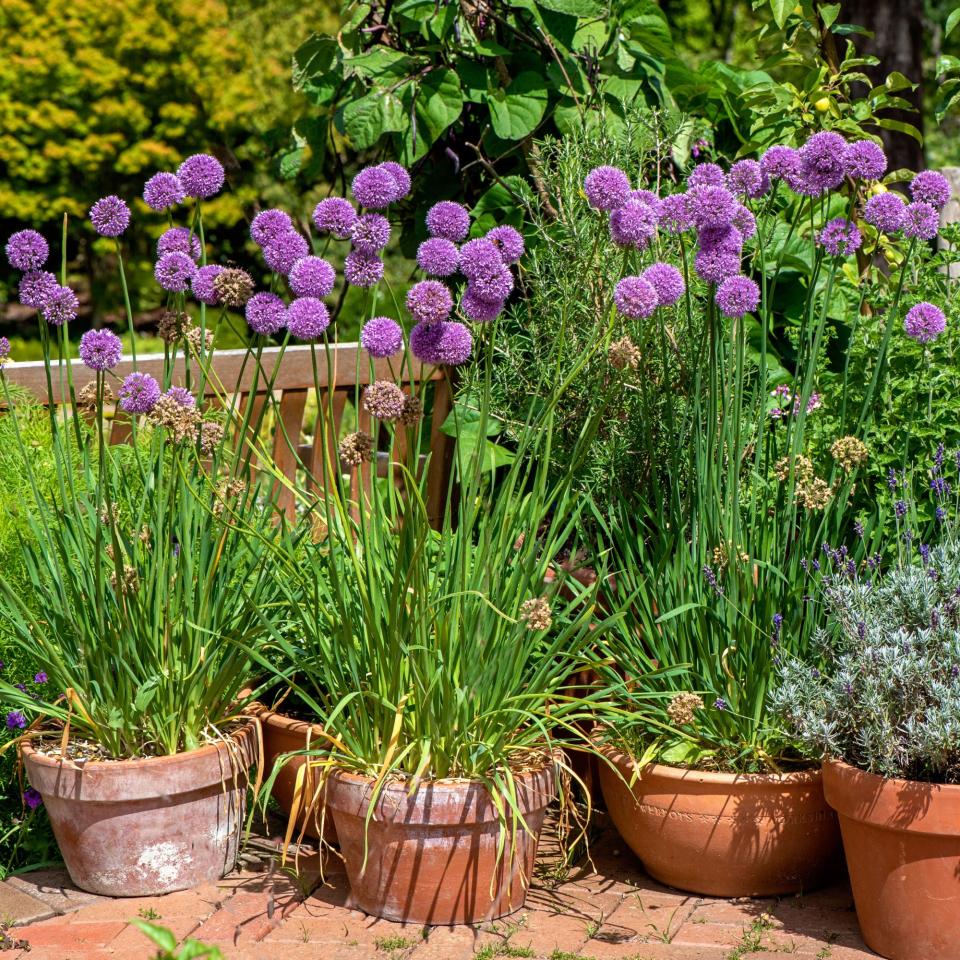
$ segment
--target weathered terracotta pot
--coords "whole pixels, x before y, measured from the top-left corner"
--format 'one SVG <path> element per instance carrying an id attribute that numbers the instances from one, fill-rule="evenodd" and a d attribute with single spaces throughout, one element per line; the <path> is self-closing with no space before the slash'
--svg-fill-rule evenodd
<path id="1" fill-rule="evenodd" d="M 600 763 L 600 780 L 608 812 L 621 835 L 653 878 L 676 888 L 706 895 L 726 897 L 767 896 L 810 890 L 834 876 L 840 865 L 840 840 L 836 816 L 824 799 L 821 776 L 818 770 L 779 775 L 739 775 L 691 770 L 655 764 L 647 765 L 630 789 L 607 764 Z M 612 749 L 606 753 L 628 784 L 635 773 L 634 761 Z"/>
<path id="2" fill-rule="evenodd" d="M 960 787 L 884 778 L 837 761 L 829 761 L 822 766 L 826 799 L 838 813 L 853 894 L 863 938 L 870 948 L 891 960 L 956 960 L 960 955 Z"/>
<path id="3" fill-rule="evenodd" d="M 158 895 L 218 880 L 235 865 L 244 818 L 248 771 L 256 756 L 256 738 L 253 724 L 241 728 L 230 740 L 172 756 L 119 761 L 91 761 L 81 764 L 41 755 L 28 743 L 21 746 L 24 766 L 32 786 L 41 794 L 70 877 L 76 886 L 91 893 L 117 897 Z"/>
<path id="4" fill-rule="evenodd" d="M 278 758 L 285 754 L 323 747 L 326 743 L 319 725 L 289 718 L 269 710 L 263 710 L 258 715 L 262 725 L 265 775 L 269 777 Z M 325 787 L 321 788 L 315 803 L 311 803 L 318 789 L 321 779 L 320 770 L 308 766 L 304 776 L 301 809 L 297 819 L 297 830 L 303 830 L 306 835 L 319 840 L 322 831 L 327 842 L 335 843 L 337 838 L 332 816 L 324 813 L 324 799 Z M 271 793 L 284 813 L 289 816 L 293 806 L 297 775 L 309 759 L 304 756 L 291 756 L 283 764 L 274 780 Z M 303 802 L 311 805 L 303 810 Z"/>
<path id="5" fill-rule="evenodd" d="M 365 839 L 365 827 L 374 781 L 370 778 L 339 770 L 330 777 L 327 802 L 332 810 L 351 889 L 351 905 L 371 915 L 395 921 L 442 925 L 473 923 L 499 918 L 522 908 L 532 873 L 546 808 L 556 795 L 556 774 L 553 762 L 541 769 L 517 776 L 518 805 L 528 826 L 505 839 L 508 852 L 512 841 L 515 854 L 504 853 L 498 863 L 497 848 L 501 829 L 490 793 L 476 781 L 450 780 L 424 782 L 410 796 L 408 783 L 388 782 L 375 802 Z"/>

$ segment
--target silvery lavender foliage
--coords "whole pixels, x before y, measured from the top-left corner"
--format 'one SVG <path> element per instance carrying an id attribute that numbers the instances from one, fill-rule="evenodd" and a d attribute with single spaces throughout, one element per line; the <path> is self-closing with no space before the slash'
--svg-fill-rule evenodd
<path id="1" fill-rule="evenodd" d="M 823 593 L 831 621 L 815 637 L 816 666 L 796 660 L 783 664 L 773 698 L 775 712 L 810 755 L 840 758 L 857 767 L 883 776 L 939 783 L 960 783 L 960 542 L 957 529 L 947 529 L 941 545 L 921 552 L 917 561 L 906 563 L 875 579 L 831 578 Z"/>

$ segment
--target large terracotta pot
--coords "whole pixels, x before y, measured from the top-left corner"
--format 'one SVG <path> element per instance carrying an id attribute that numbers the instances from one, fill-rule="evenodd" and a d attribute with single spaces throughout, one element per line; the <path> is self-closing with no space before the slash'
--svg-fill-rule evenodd
<path id="1" fill-rule="evenodd" d="M 863 938 L 871 949 L 892 960 L 956 960 L 960 955 L 960 787 L 884 778 L 837 761 L 829 761 L 822 766 L 826 799 L 838 813 L 854 899 Z"/>
<path id="2" fill-rule="evenodd" d="M 114 897 L 158 895 L 218 880 L 235 865 L 244 818 L 248 771 L 256 756 L 256 737 L 252 724 L 243 727 L 227 741 L 172 756 L 118 761 L 89 761 L 81 765 L 40 754 L 28 743 L 22 746 L 22 759 L 31 784 L 41 795 L 68 872 L 75 886 L 92 893 Z"/>
<path id="3" fill-rule="evenodd" d="M 618 772 L 601 762 L 600 781 L 609 814 L 623 838 L 653 878 L 680 889 L 711 896 L 731 897 L 779 895 L 812 889 L 834 876 L 840 864 L 840 840 L 836 816 L 824 800 L 820 770 L 780 775 L 739 775 L 691 770 L 656 764 L 647 765 L 630 788 L 617 776 L 617 772 L 630 784 L 636 769 L 632 759 L 611 749 L 607 754 Z"/>
<path id="4" fill-rule="evenodd" d="M 289 718 L 269 710 L 264 710 L 257 715 L 262 723 L 264 763 L 265 774 L 269 777 L 279 756 L 322 747 L 326 744 L 320 725 Z M 296 827 L 308 836 L 319 840 L 322 831 L 327 842 L 335 843 L 337 839 L 332 817 L 324 812 L 324 788 L 319 787 L 322 772 L 314 766 L 307 766 L 302 787 L 303 797 Z M 271 792 L 283 812 L 289 816 L 292 810 L 298 773 L 307 763 L 308 758 L 304 756 L 291 756 L 286 759 L 276 775 Z"/>
<path id="5" fill-rule="evenodd" d="M 556 795 L 556 771 L 552 761 L 542 769 L 516 776 L 517 802 L 528 829 L 519 828 L 506 838 L 505 853 L 498 859 L 497 850 L 501 827 L 487 787 L 475 781 L 447 780 L 424 782 L 410 794 L 408 783 L 395 781 L 385 784 L 373 807 L 365 840 L 365 819 L 368 815 L 374 780 L 341 770 L 333 774 L 328 785 L 328 806 L 332 810 L 351 889 L 351 905 L 371 915 L 395 921 L 442 925 L 483 922 L 504 916 L 522 908 L 533 869 L 546 808 Z"/>

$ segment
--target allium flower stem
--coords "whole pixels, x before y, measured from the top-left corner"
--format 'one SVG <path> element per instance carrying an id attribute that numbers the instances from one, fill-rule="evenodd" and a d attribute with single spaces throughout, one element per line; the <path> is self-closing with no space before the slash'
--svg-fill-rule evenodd
<path id="1" fill-rule="evenodd" d="M 131 302 L 125 272 L 121 243 L 119 237 L 116 240 L 116 247 L 121 285 L 124 299 L 125 310 L 127 319 L 127 326 L 130 337 L 131 355 L 134 366 L 136 365 L 137 357 L 133 316 Z"/>

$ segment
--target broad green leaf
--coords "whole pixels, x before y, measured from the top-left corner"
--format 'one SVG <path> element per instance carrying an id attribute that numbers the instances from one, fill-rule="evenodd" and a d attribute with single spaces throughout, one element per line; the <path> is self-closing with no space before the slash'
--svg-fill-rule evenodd
<path id="1" fill-rule="evenodd" d="M 923 138 L 919 130 L 914 126 L 908 123 L 897 121 L 887 118 L 875 120 L 876 125 L 882 128 L 906 134 L 915 139 L 918 143 L 922 144 Z"/>
<path id="2" fill-rule="evenodd" d="M 951 12 L 947 18 L 944 31 L 944 35 L 945 37 L 950 35 L 960 21 L 960 6 L 959 6 Z"/>
<path id="3" fill-rule="evenodd" d="M 463 96 L 459 78 L 453 70 L 444 68 L 429 73 L 420 83 L 417 91 L 415 109 L 421 136 L 425 134 L 428 141 L 427 146 L 435 142 L 444 131 L 459 118 L 463 107 Z"/>
<path id="4" fill-rule="evenodd" d="M 532 71 L 526 71 L 517 76 L 505 90 L 499 89 L 488 93 L 486 99 L 490 112 L 492 127 L 497 136 L 508 141 L 514 141 L 522 139 L 534 131 L 540 123 L 546 110 L 548 95 L 545 77 Z"/>
<path id="5" fill-rule="evenodd" d="M 177 943 L 177 938 L 170 930 L 135 918 L 131 922 L 138 928 L 158 946 L 163 950 L 170 952 L 176 949 Z"/>
<path id="6" fill-rule="evenodd" d="M 794 0 L 770 0 L 770 5 L 773 16 L 778 28 L 783 29 L 789 15 L 792 11 L 795 5 Z"/>
<path id="7" fill-rule="evenodd" d="M 303 89 L 304 85 L 316 79 L 323 79 L 330 71 L 338 58 L 339 48 L 335 40 L 331 37 L 314 34 L 295 51 L 293 59 L 293 85 L 295 89 Z"/>
<path id="8" fill-rule="evenodd" d="M 538 5 L 543 9 L 580 18 L 595 18 L 605 16 L 607 12 L 607 5 L 597 0 L 538 0 Z"/>
<path id="9" fill-rule="evenodd" d="M 352 144 L 358 150 L 368 149 L 375 145 L 385 131 L 383 97 L 378 93 L 371 93 L 365 96 L 347 103 L 341 111 L 341 119 L 342 131 L 349 137 Z"/>
<path id="10" fill-rule="evenodd" d="M 418 62 L 423 63 L 423 58 L 413 58 L 383 45 L 377 45 L 364 53 L 344 61 L 344 68 L 347 75 L 355 74 L 374 79 L 378 83 L 383 80 L 395 80 L 408 75 L 416 69 Z"/>
<path id="11" fill-rule="evenodd" d="M 819 6 L 818 11 L 824 23 L 824 26 L 828 28 L 832 26 L 836 20 L 840 12 L 841 6 L 838 2 L 834 4 L 827 4 Z"/>
<path id="12" fill-rule="evenodd" d="M 278 171 L 281 178 L 285 180 L 293 179 L 301 169 L 306 152 L 305 148 L 298 147 L 281 155 L 278 165 Z"/>

